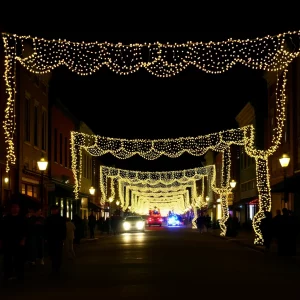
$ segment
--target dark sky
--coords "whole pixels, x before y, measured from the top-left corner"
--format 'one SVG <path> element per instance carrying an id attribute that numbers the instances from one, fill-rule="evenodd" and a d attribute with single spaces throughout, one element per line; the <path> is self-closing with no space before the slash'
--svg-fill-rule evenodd
<path id="1" fill-rule="evenodd" d="M 55 70 L 51 87 L 52 95 L 59 98 L 79 118 L 85 122 L 98 134 L 105 136 L 128 138 L 162 138 L 188 136 L 196 136 L 237 127 L 235 117 L 248 101 L 266 102 L 266 84 L 262 79 L 262 73 L 243 66 L 236 66 L 231 70 L 221 75 L 206 74 L 192 67 L 188 67 L 185 71 L 171 78 L 156 78 L 143 69 L 132 75 L 122 76 L 116 74 L 104 67 L 93 76 L 81 77 L 62 67 Z M 137 33 L 131 32 L 123 33 L 107 32 L 103 33 L 67 32 L 17 32 L 47 38 L 59 38 L 80 41 L 121 42 L 125 44 L 133 42 L 161 42 L 212 41 L 225 40 L 229 38 L 253 38 L 259 36 L 271 35 L 287 31 L 287 29 L 277 30 L 275 28 L 271 31 L 239 32 L 181 32 Z M 108 155 L 103 157 L 104 164 L 113 164 L 117 167 L 132 169 L 153 170 L 161 170 L 190 168 L 199 167 L 201 158 L 185 155 L 177 159 L 168 159 L 164 158 L 149 162 L 140 158 L 134 158 L 123 161 L 115 159 Z"/>

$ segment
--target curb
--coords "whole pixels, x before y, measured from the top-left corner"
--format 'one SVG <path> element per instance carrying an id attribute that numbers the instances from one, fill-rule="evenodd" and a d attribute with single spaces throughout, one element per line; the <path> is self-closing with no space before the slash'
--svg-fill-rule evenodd
<path id="1" fill-rule="evenodd" d="M 227 237 L 224 237 L 210 233 L 211 235 L 224 240 L 235 243 L 246 248 L 249 248 L 262 253 L 265 253 L 265 250 L 263 246 L 258 246 L 245 243 L 242 241 L 237 240 L 239 239 L 231 239 Z M 295 258 L 297 263 L 299 262 L 300 264 L 300 253 L 293 257 Z M 272 253 L 275 254 L 277 253 Z"/>
<path id="2" fill-rule="evenodd" d="M 249 244 L 243 242 L 238 240 L 239 239 L 233 239 L 226 237 L 221 236 L 213 234 L 214 233 L 210 233 L 212 236 L 225 240 L 235 243 L 244 247 L 252 249 L 263 253 L 265 252 L 263 247 L 258 246 Z"/>

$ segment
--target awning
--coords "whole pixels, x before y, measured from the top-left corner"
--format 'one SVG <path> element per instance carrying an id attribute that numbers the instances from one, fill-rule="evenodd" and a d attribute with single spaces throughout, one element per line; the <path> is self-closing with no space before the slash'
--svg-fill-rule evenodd
<path id="1" fill-rule="evenodd" d="M 300 175 L 297 174 L 291 177 L 287 177 L 285 181 L 282 181 L 276 184 L 271 187 L 271 192 L 274 193 L 282 193 L 286 192 L 291 193 L 296 193 L 300 192 Z"/>
<path id="2" fill-rule="evenodd" d="M 55 195 L 56 197 L 67 198 L 74 198 L 74 190 L 72 186 L 65 185 L 61 185 L 56 183 L 55 186 Z"/>
<path id="3" fill-rule="evenodd" d="M 101 212 L 101 207 L 100 207 L 95 204 L 91 202 L 88 202 L 88 209 L 93 211 L 96 212 Z"/>
<path id="4" fill-rule="evenodd" d="M 38 200 L 23 194 L 19 193 L 16 195 L 14 195 L 14 199 L 11 200 L 13 201 L 17 201 L 19 204 L 22 211 L 25 212 L 29 209 L 39 209 L 41 208 L 41 204 Z"/>
<path id="5" fill-rule="evenodd" d="M 55 183 L 55 195 L 56 197 L 67 198 L 74 199 L 75 201 L 74 187 L 70 185 L 66 185 Z M 88 195 L 83 193 L 79 193 L 79 198 L 86 197 L 84 198 L 88 198 L 90 196 Z"/>
<path id="6" fill-rule="evenodd" d="M 239 200 L 241 201 L 233 202 L 232 207 L 236 207 L 244 204 L 256 204 L 255 201 L 257 200 L 258 196 L 252 196 L 254 197 L 250 197 Z"/>

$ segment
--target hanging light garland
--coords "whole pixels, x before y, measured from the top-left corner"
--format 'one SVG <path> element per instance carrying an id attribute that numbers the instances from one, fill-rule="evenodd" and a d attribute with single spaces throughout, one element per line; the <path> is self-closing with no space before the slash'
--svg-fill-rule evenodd
<path id="1" fill-rule="evenodd" d="M 16 61 L 20 62 L 22 66 L 31 72 L 38 74 L 45 74 L 62 65 L 82 76 L 90 75 L 104 66 L 121 75 L 128 75 L 143 67 L 152 74 L 159 77 L 169 77 L 177 74 L 191 64 L 207 73 L 216 74 L 224 73 L 238 63 L 251 68 L 274 72 L 278 73 L 276 100 L 277 113 L 276 118 L 276 126 L 273 130 L 272 144 L 268 150 L 259 150 L 255 148 L 254 141 L 255 134 L 253 126 L 250 126 L 200 137 L 159 140 L 133 140 L 117 139 L 94 136 L 88 136 L 81 133 L 73 132 L 71 141 L 72 161 L 72 167 L 75 179 L 75 185 L 77 189 L 82 178 L 76 174 L 82 170 L 81 159 L 77 168 L 77 158 L 82 155 L 82 148 L 95 156 L 111 153 L 119 158 L 125 159 L 137 154 L 147 159 L 155 159 L 162 155 L 175 158 L 187 152 L 193 155 L 202 155 L 209 150 L 223 151 L 232 144 L 244 145 L 246 153 L 256 159 L 257 183 L 259 195 L 259 210 L 253 219 L 253 228 L 255 232 L 255 244 L 263 244 L 263 239 L 260 227 L 260 223 L 265 211 L 271 211 L 271 200 L 268 164 L 268 157 L 273 154 L 281 143 L 282 133 L 285 119 L 286 79 L 288 65 L 299 55 L 299 49 L 290 52 L 286 47 L 286 41 L 295 37 L 299 38 L 300 31 L 291 31 L 276 35 L 253 39 L 239 40 L 230 39 L 222 42 L 190 42 L 179 44 L 146 43 L 142 44 L 137 43 L 128 45 L 96 42 L 92 43 L 78 43 L 65 40 L 49 40 L 28 36 L 19 36 L 15 34 L 2 33 L 5 56 L 5 69 L 4 76 L 6 87 L 7 99 L 3 126 L 5 135 L 6 149 L 6 171 L 10 171 L 10 165 L 16 162 L 14 139 L 14 135 L 16 127 L 15 112 L 16 77 Z M 24 57 L 24 44 L 30 42 L 34 50 L 31 55 Z M 148 60 L 144 61 L 143 52 L 146 48 Z M 17 50 L 21 45 L 22 53 L 18 55 Z M 94 145 L 88 145 L 92 140 Z"/>
<path id="2" fill-rule="evenodd" d="M 126 181 L 119 179 L 118 182 L 118 187 L 119 197 L 123 206 L 128 207 L 129 205 L 129 196 L 125 196 L 124 194 L 129 192 L 129 191 L 133 192 L 137 190 L 138 191 L 157 193 L 163 192 L 185 190 L 188 188 L 191 188 L 192 199 L 197 197 L 197 192 L 196 181 L 198 180 L 192 180 L 184 183 L 175 181 L 169 184 L 157 183 L 158 184 L 138 183 L 134 183 Z M 126 202 L 125 203 L 125 199 L 126 197 Z"/>
<path id="3" fill-rule="evenodd" d="M 16 83 L 15 64 L 17 60 L 23 67 L 36 74 L 43 74 L 48 73 L 58 67 L 63 65 L 79 75 L 85 76 L 93 74 L 103 66 L 107 66 L 113 71 L 121 75 L 127 75 L 144 68 L 152 74 L 159 77 L 172 77 L 191 65 L 207 73 L 216 74 L 224 73 L 239 63 L 251 68 L 269 71 L 277 71 L 286 69 L 288 65 L 299 53 L 295 52 L 288 52 L 285 46 L 286 40 L 290 38 L 299 37 L 300 31 L 292 31 L 272 36 L 258 37 L 254 39 L 230 39 L 220 42 L 188 42 L 180 44 L 160 43 L 135 43 L 127 45 L 120 43 L 115 44 L 94 42 L 73 42 L 61 39 L 51 40 L 25 35 L 21 36 L 14 34 L 2 33 L 5 56 L 5 71 L 4 75 L 6 86 L 7 100 L 5 112 L 4 128 L 7 147 L 7 172 L 11 165 L 16 161 L 13 136 L 16 127 L 15 120 L 15 103 Z M 25 43 L 30 43 L 32 47 L 32 54 L 23 58 Z M 145 49 L 147 53 L 147 62 L 142 56 Z M 18 56 L 17 49 L 19 45 L 23 52 Z"/>
<path id="4" fill-rule="evenodd" d="M 192 180 L 200 180 L 204 176 L 209 176 L 210 178 L 211 186 L 214 190 L 216 179 L 215 166 L 213 165 L 198 168 L 175 171 L 152 172 L 148 172 L 127 170 L 104 166 L 100 166 L 100 171 L 99 180 L 100 188 L 102 195 L 102 201 L 107 201 L 107 190 L 108 178 L 110 178 L 111 182 L 116 178 L 126 182 L 138 184 L 140 183 L 144 184 L 144 183 L 156 185 L 160 183 L 169 185 L 176 182 L 185 183 L 189 182 Z M 77 187 L 77 193 L 79 190 Z"/>
<path id="5" fill-rule="evenodd" d="M 213 165 L 191 169 L 176 171 L 150 172 L 137 171 L 127 170 L 104 166 L 100 166 L 100 188 L 102 195 L 102 201 L 107 201 L 107 194 L 108 178 L 110 178 L 111 186 L 111 193 L 115 196 L 115 183 L 118 178 L 130 184 L 134 183 L 137 184 L 144 183 L 156 185 L 159 183 L 168 184 L 176 182 L 185 183 L 190 181 L 203 179 L 203 176 L 208 176 L 210 181 L 210 186 L 214 192 L 220 195 L 222 211 L 223 213 L 220 222 L 221 234 L 222 236 L 226 235 L 226 222 L 229 216 L 228 205 L 228 195 L 232 189 L 229 184 L 230 178 L 230 170 L 231 164 L 229 148 L 223 152 L 222 167 L 221 172 L 222 170 L 221 186 L 217 188 L 216 185 L 216 177 L 215 166 Z M 199 199 L 200 203 L 194 200 L 193 198 L 192 205 L 195 211 L 197 206 L 201 206 L 202 201 L 204 201 L 204 193 Z M 126 202 L 125 207 L 129 206 L 129 189 L 126 189 Z"/>

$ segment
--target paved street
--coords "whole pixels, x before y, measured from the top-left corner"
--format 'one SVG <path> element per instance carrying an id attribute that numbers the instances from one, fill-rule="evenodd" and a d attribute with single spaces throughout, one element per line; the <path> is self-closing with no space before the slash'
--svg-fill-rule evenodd
<path id="1" fill-rule="evenodd" d="M 299 295 L 300 267 L 293 259 L 283 260 L 272 254 L 268 255 L 220 238 L 207 233 L 202 235 L 195 230 L 183 228 L 151 228 L 144 233 L 123 234 L 116 236 L 104 236 L 96 241 L 82 244 L 77 251 L 76 262 L 66 261 L 60 279 L 49 278 L 50 267 L 49 262 L 43 267 L 39 267 L 35 270 L 27 272 L 27 279 L 23 285 L 12 283 L 5 287 L 1 287 L 0 299 L 16 299 L 17 295 L 25 299 L 52 299 L 59 298 L 74 299 L 91 296 L 106 297 L 113 299 L 131 298 L 136 297 L 140 299 L 168 299 L 191 298 L 203 296 L 209 296 L 213 299 L 220 296 L 234 298 L 251 298 L 262 299 L 264 295 L 270 299 L 277 299 L 283 296 L 295 296 Z"/>

